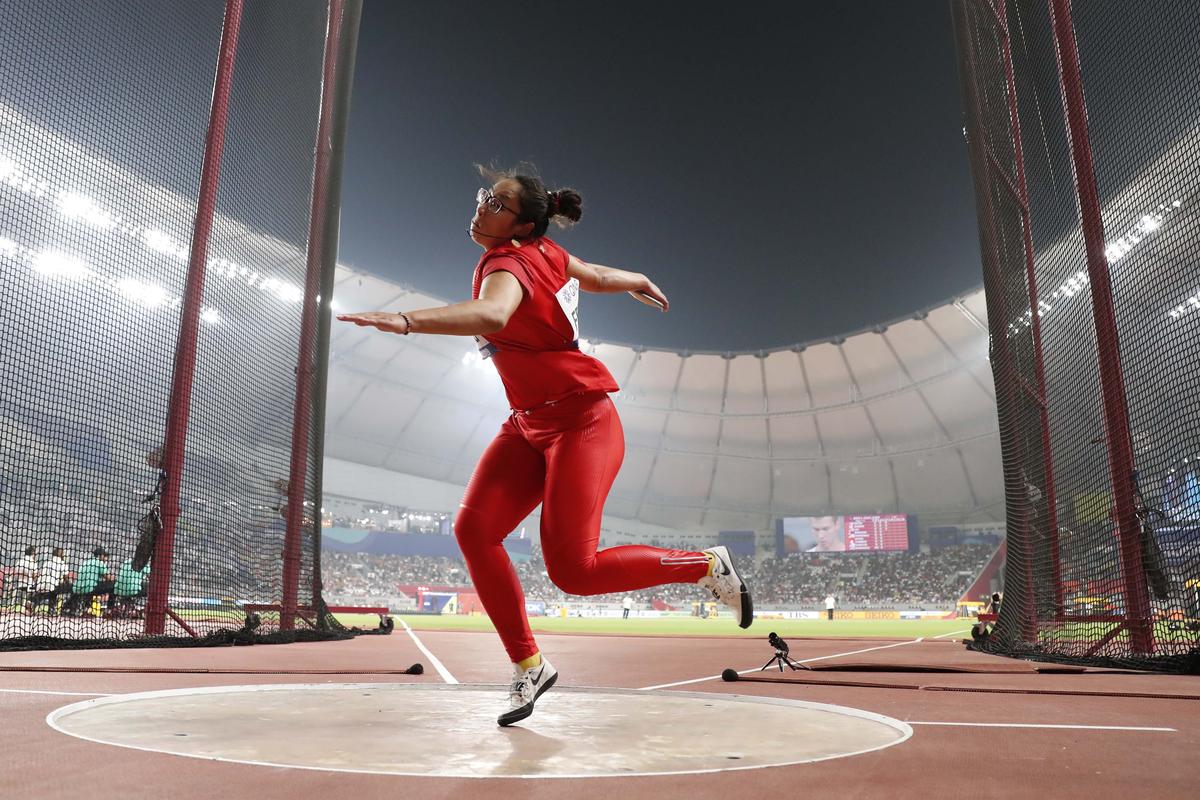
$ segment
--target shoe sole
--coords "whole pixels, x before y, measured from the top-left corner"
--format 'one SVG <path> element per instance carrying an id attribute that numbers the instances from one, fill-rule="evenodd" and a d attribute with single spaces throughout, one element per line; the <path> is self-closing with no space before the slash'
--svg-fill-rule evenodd
<path id="1" fill-rule="evenodd" d="M 739 584 L 739 596 L 741 608 L 740 618 L 738 625 L 743 629 L 748 629 L 753 622 L 753 602 L 748 589 L 733 565 L 732 557 L 724 546 L 719 548 L 724 551 L 723 561 L 729 570 L 730 576 L 737 580 Z"/>
<path id="2" fill-rule="evenodd" d="M 742 614 L 742 621 L 738 623 L 741 628 L 746 629 L 750 627 L 753 622 L 753 605 L 751 596 L 747 588 L 742 584 L 740 595 Z"/>
<path id="3" fill-rule="evenodd" d="M 505 713 L 498 718 L 498 725 L 503 727 L 508 726 L 525 719 L 532 715 L 536 701 L 547 691 L 554 686 L 557 680 L 558 674 L 557 672 L 551 676 L 547 680 L 538 690 L 533 700 L 526 705 Z"/>

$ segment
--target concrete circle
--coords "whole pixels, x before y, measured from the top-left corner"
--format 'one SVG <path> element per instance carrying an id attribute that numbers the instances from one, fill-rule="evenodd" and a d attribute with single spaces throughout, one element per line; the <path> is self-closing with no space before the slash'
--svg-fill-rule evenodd
<path id="1" fill-rule="evenodd" d="M 798 764 L 860 754 L 898 744 L 911 737 L 911 728 L 903 722 L 861 710 L 825 704 L 742 695 L 593 688 L 556 688 L 539 700 L 534 715 L 517 726 L 500 729 L 494 720 L 507 706 L 506 687 L 486 686 L 358 683 L 354 684 L 284 684 L 210 687 L 110 696 L 68 705 L 49 714 L 47 724 L 63 733 L 100 743 L 183 756 L 269 766 L 414 776 L 551 778 L 686 774 Z"/>

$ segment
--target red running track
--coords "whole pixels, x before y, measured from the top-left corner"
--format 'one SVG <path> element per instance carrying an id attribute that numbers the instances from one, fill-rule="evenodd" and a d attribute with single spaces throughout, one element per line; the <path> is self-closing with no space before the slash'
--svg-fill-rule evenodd
<path id="1" fill-rule="evenodd" d="M 521 781 L 522 800 L 570 796 L 574 800 L 659 800 L 664 797 L 713 798 L 797 797 L 814 798 L 991 798 L 1033 796 L 1061 798 L 1182 797 L 1193 793 L 1193 755 L 1200 746 L 1200 700 L 1200 678 L 1091 670 L 1076 674 L 1038 673 L 1039 665 L 964 651 L 959 642 L 822 639 L 792 640 L 792 656 L 820 669 L 793 673 L 762 673 L 768 680 L 727 683 L 716 678 L 722 669 L 755 670 L 773 654 L 764 641 L 730 638 L 578 636 L 539 634 L 539 641 L 560 671 L 563 685 L 639 688 L 682 682 L 678 690 L 769 696 L 851 706 L 912 723 L 915 735 L 901 745 L 862 755 L 811 764 L 690 776 Z M 4 719 L 6 768 L 0 772 L 0 796 L 54 799 L 78 797 L 81 775 L 103 797 L 278 798 L 345 796 L 356 798 L 452 798 L 514 792 L 512 780 L 401 777 L 285 769 L 205 761 L 101 745 L 58 734 L 44 723 L 48 712 L 94 695 L 246 683 L 379 682 L 443 682 L 438 672 L 409 635 L 399 628 L 391 637 L 364 637 L 353 641 L 195 650 L 127 650 L 0 653 L 0 711 Z M 508 660 L 494 633 L 420 632 L 417 637 L 455 679 L 465 683 L 500 683 L 508 679 Z M 427 670 L 420 678 L 394 673 L 419 660 Z M 974 672 L 912 672 L 916 666 Z M 336 671 L 303 675 L 300 670 Z"/>

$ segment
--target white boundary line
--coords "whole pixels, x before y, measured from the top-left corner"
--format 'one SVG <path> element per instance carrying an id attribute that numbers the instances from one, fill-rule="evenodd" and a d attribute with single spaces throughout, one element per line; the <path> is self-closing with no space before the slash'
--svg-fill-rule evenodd
<path id="1" fill-rule="evenodd" d="M 439 659 L 432 654 L 420 640 L 405 620 L 401 617 L 397 616 L 400 622 L 419 649 L 426 657 L 428 657 L 439 674 L 447 684 L 458 684 L 459 682 L 445 667 Z"/>
<path id="2" fill-rule="evenodd" d="M 456 687 L 407 683 L 353 683 L 349 684 L 274 684 L 201 687 L 115 695 L 73 703 L 50 712 L 45 719 L 46 725 L 59 733 L 86 741 L 130 749 L 205 760 L 289 769 L 415 777 L 462 779 L 562 779 L 652 777 L 746 771 L 832 760 L 882 750 L 908 741 L 914 734 L 909 724 L 895 718 L 856 708 L 815 702 L 756 696 L 681 692 L 663 693 L 667 695 L 704 701 L 741 702 L 807 709 L 872 721 L 893 729 L 899 735 L 896 740 L 868 748 L 829 755 L 749 766 L 729 766 L 720 768 L 636 773 L 580 774 L 438 774 L 283 763 L 188 753 L 97 738 L 69 730 L 61 724 L 64 718 L 76 713 L 112 704 L 163 698 L 223 693 L 262 692 L 314 689 L 335 690 L 455 691 L 499 688 L 491 685 L 460 684 Z M 570 687 L 558 690 L 560 695 L 576 694 L 635 695 L 639 690 L 599 687 Z"/>
<path id="3" fill-rule="evenodd" d="M 945 638 L 959 634 L 969 632 L 971 628 L 959 630 L 957 631 L 953 631 L 949 633 L 938 635 L 931 638 L 935 639 L 940 639 Z"/>
<path id="4" fill-rule="evenodd" d="M 914 644 L 925 640 L 923 636 L 913 640 L 847 652 L 810 658 L 797 661 L 797 663 L 807 663 L 853 655 Z M 648 691 L 703 682 L 721 678 L 721 674 L 699 678 L 664 684 L 644 687 L 640 687 L 639 691 Z M 762 671 L 759 667 L 738 671 L 738 675 Z"/>
<path id="5" fill-rule="evenodd" d="M 1164 727 L 1107 726 L 1099 725 L 1049 724 L 953 722 L 909 721 L 909 725 L 976 727 L 995 728 L 1020 728 L 1120 731 L 1157 732 L 1178 732 L 1177 729 Z"/>
<path id="6" fill-rule="evenodd" d="M 89 696 L 90 697 L 109 697 L 113 694 L 103 693 L 76 692 L 21 689 L 12 689 L 2 688 L 0 692 L 5 693 L 20 693 L 50 695 Z"/>

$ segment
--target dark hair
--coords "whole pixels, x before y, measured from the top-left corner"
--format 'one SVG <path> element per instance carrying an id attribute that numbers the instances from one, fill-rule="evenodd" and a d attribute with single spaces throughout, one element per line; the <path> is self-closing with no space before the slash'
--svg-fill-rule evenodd
<path id="1" fill-rule="evenodd" d="M 529 238 L 539 238 L 545 234 L 551 219 L 561 228 L 565 228 L 571 223 L 578 222 L 582 214 L 582 197 L 576 190 L 568 188 L 549 191 L 536 173 L 536 168 L 530 163 L 522 162 L 512 169 L 504 169 L 479 164 L 475 165 L 481 176 L 493 184 L 502 180 L 509 179 L 517 181 L 521 187 L 520 203 L 521 211 L 521 221 L 535 223 Z"/>
<path id="2" fill-rule="evenodd" d="M 101 547 L 97 547 L 92 551 L 92 555 L 97 558 L 99 558 L 107 555 L 106 551 Z"/>
<path id="3" fill-rule="evenodd" d="M 37 549 L 35 545 L 28 545 L 25 550 L 25 555 L 36 555 L 36 551 Z"/>

